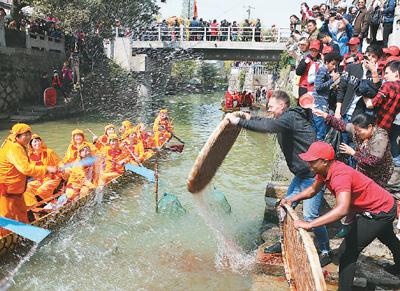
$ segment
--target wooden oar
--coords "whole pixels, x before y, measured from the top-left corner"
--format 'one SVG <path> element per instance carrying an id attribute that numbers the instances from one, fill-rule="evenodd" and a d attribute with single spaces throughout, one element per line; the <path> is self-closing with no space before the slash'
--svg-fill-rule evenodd
<path id="1" fill-rule="evenodd" d="M 70 168 L 78 166 L 86 166 L 91 165 L 100 158 L 97 156 L 92 156 L 81 160 L 67 164 L 60 168 L 59 167 L 59 171 L 62 171 L 68 168 Z"/>
<path id="2" fill-rule="evenodd" d="M 166 130 L 168 132 L 175 138 L 180 142 L 183 144 L 185 144 L 185 142 L 178 137 L 172 132 L 162 125 L 160 125 L 160 128 L 162 128 Z"/>
<path id="3" fill-rule="evenodd" d="M 168 150 L 173 152 L 177 152 L 181 153 L 183 151 L 184 145 L 185 144 L 181 144 L 177 145 L 172 145 L 168 147 L 162 148 L 162 150 Z M 161 149 L 159 148 L 153 147 L 155 148 L 145 148 L 143 149 L 159 150 Z"/>
<path id="4" fill-rule="evenodd" d="M 143 176 L 149 180 L 150 182 L 155 183 L 155 173 L 154 171 L 142 166 L 137 166 L 129 163 L 125 163 L 124 166 L 126 170 L 129 170 L 142 176 Z M 107 158 L 102 157 L 106 160 L 114 163 L 119 164 L 118 162 Z"/>
<path id="5" fill-rule="evenodd" d="M 128 151 L 131 155 L 137 164 L 141 167 L 143 167 L 143 166 L 139 160 L 138 160 L 134 154 L 125 143 L 124 146 Z"/>
<path id="6" fill-rule="evenodd" d="M 158 179 L 157 164 L 155 166 L 155 200 L 156 204 L 155 202 L 156 207 L 155 210 L 157 214 L 158 212 Z"/>
<path id="7" fill-rule="evenodd" d="M 28 224 L 22 222 L 7 218 L 3 217 L 0 217 L 0 227 L 2 227 L 19 235 L 29 239 L 38 243 L 42 241 L 50 232 L 50 230 Z"/>
<path id="8" fill-rule="evenodd" d="M 87 128 L 86 131 L 87 131 L 93 135 L 95 137 L 97 137 L 97 135 L 92 132 L 91 128 Z M 103 143 L 100 139 L 99 137 L 96 142 L 98 141 L 104 146 L 105 146 L 107 145 Z"/>

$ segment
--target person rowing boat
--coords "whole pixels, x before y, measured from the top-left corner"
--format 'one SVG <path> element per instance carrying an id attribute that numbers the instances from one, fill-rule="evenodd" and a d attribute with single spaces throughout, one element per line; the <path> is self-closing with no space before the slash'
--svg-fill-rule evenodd
<path id="1" fill-rule="evenodd" d="M 101 152 L 102 157 L 107 158 L 104 162 L 105 167 L 103 171 L 101 176 L 102 184 L 104 184 L 120 175 L 125 172 L 124 164 L 130 161 L 130 158 L 126 152 L 123 147 L 120 146 L 119 140 L 117 134 L 110 134 L 108 137 L 108 141 L 109 145 L 103 148 Z"/>
<path id="2" fill-rule="evenodd" d="M 128 136 L 128 132 L 131 128 L 133 131 L 133 128 L 130 122 L 126 120 L 121 123 L 121 127 L 119 129 L 118 135 L 122 134 L 121 135 L 121 141 L 125 140 Z"/>
<path id="3" fill-rule="evenodd" d="M 137 127 L 137 131 L 138 139 L 143 144 L 144 152 L 143 159 L 146 159 L 152 155 L 154 151 L 151 148 L 156 147 L 155 142 L 153 136 L 147 131 L 147 127 L 144 123 L 139 123 Z"/>
<path id="4" fill-rule="evenodd" d="M 26 192 L 25 190 L 24 196 L 25 202 L 28 207 L 33 205 L 38 202 L 38 199 L 43 200 L 48 198 L 52 196 L 54 191 L 59 185 L 62 179 L 60 173 L 56 173 L 54 174 L 48 174 L 43 177 L 39 177 L 32 180 L 28 182 Z M 55 152 L 47 147 L 40 136 L 36 134 L 33 134 L 31 139 L 28 144 L 28 155 L 30 162 L 38 166 L 43 165 L 57 167 L 61 160 Z"/>
<path id="5" fill-rule="evenodd" d="M 111 124 L 108 125 L 104 127 L 104 134 L 99 137 L 95 135 L 93 137 L 93 142 L 98 150 L 101 151 L 103 147 L 109 145 L 108 142 L 108 136 L 112 134 L 115 134 L 116 132 L 115 126 Z"/>
<path id="6" fill-rule="evenodd" d="M 86 141 L 85 136 L 83 131 L 79 129 L 74 129 L 71 134 L 72 136 L 70 145 L 68 147 L 61 164 L 60 163 L 60 167 L 67 164 L 75 162 L 78 159 L 79 155 L 78 149 L 81 144 L 87 144 L 91 150 L 91 153 L 94 155 L 98 154 L 99 152 L 95 146 L 93 144 Z M 68 181 L 69 178 L 71 173 L 71 169 L 69 168 L 62 173 L 64 180 Z"/>
<path id="7" fill-rule="evenodd" d="M 141 163 L 143 162 L 144 153 L 144 149 L 142 141 L 138 139 L 137 134 L 133 129 L 133 128 L 127 130 L 127 138 L 124 140 L 123 145 L 127 147 L 128 152 L 132 155 L 132 154 L 136 157 L 131 157 L 129 163 L 136 165 L 138 165 L 138 162 Z"/>
<path id="8" fill-rule="evenodd" d="M 23 194 L 26 189 L 26 181 L 27 177 L 42 177 L 48 174 L 52 174 L 57 172 L 57 168 L 52 166 L 38 165 L 30 163 L 25 147 L 31 139 L 31 129 L 29 125 L 20 123 L 13 126 L 10 134 L 3 143 L 0 150 L 0 216 L 9 218 L 26 223 L 30 223 L 27 216 L 27 208 Z M 4 236 L 10 232 L 1 227 L 0 235 Z"/>
<path id="9" fill-rule="evenodd" d="M 162 145 L 165 141 L 170 139 L 171 137 L 171 132 L 173 132 L 173 128 L 170 121 L 168 114 L 168 112 L 166 109 L 162 109 L 159 113 L 154 122 L 153 128 L 153 132 L 155 139 L 155 143 L 156 147 L 158 147 Z"/>
<path id="10" fill-rule="evenodd" d="M 67 184 L 65 193 L 67 198 L 71 200 L 81 197 L 87 194 L 90 190 L 95 188 L 99 186 L 100 172 L 100 166 L 99 162 L 95 162 L 94 164 L 85 166 L 76 166 L 72 168 L 71 174 Z M 82 143 L 78 148 L 79 158 L 76 160 L 83 160 L 87 158 L 92 156 L 92 153 L 88 143 Z"/>

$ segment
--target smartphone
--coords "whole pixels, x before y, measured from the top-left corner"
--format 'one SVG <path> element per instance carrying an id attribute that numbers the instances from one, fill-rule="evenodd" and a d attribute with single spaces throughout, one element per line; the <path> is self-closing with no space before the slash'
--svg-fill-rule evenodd
<path id="1" fill-rule="evenodd" d="M 369 62 L 369 57 L 366 55 L 364 55 L 363 58 L 364 60 L 368 60 Z"/>

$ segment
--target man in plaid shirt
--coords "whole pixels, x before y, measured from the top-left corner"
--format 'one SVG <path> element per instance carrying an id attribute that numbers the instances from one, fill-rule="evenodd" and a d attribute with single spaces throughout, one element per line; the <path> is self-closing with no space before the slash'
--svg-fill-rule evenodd
<path id="1" fill-rule="evenodd" d="M 378 109 L 376 120 L 376 125 L 381 128 L 389 132 L 392 124 L 396 116 L 400 111 L 400 61 L 392 61 L 385 66 L 385 82 L 380 88 L 378 93 L 375 97 L 370 99 L 364 96 L 364 102 L 366 103 L 366 107 L 370 109 L 374 108 Z"/>

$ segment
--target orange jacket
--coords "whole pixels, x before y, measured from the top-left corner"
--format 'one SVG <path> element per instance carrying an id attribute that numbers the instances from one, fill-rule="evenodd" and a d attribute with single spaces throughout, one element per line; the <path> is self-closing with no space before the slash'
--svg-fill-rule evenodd
<path id="1" fill-rule="evenodd" d="M 72 169 L 71 175 L 69 179 L 67 184 L 67 188 L 73 188 L 71 189 L 81 188 L 85 186 L 89 188 L 94 188 L 98 186 L 99 178 L 99 165 L 97 161 L 96 163 L 90 166 L 77 166 L 73 168 Z"/>
<path id="2" fill-rule="evenodd" d="M 128 139 L 124 141 L 127 147 L 130 151 L 130 153 L 128 150 L 127 155 L 129 159 L 130 157 L 130 163 L 136 164 L 136 160 L 131 156 L 131 152 L 134 153 L 135 157 L 141 162 L 143 161 L 144 155 L 144 149 L 143 144 L 140 140 L 138 143 L 133 143 Z"/>
<path id="3" fill-rule="evenodd" d="M 26 186 L 26 176 L 37 178 L 35 177 L 43 177 L 46 173 L 46 166 L 42 165 L 40 166 L 30 163 L 28 156 L 26 152 L 25 148 L 18 143 L 14 141 L 7 141 L 4 145 L 0 150 L 0 183 L 4 184 L 6 193 L 15 194 L 23 194 L 25 190 Z"/>
<path id="4" fill-rule="evenodd" d="M 111 146 L 107 146 L 103 148 L 101 152 L 101 156 L 114 161 L 117 162 L 124 161 L 125 163 L 129 161 L 130 160 L 126 152 L 122 148 L 118 146 L 116 149 L 112 149 Z M 104 163 L 105 166 L 104 171 L 107 172 L 117 172 L 121 174 L 126 171 L 125 170 L 124 166 L 121 166 L 116 163 L 109 161 L 105 160 Z"/>

